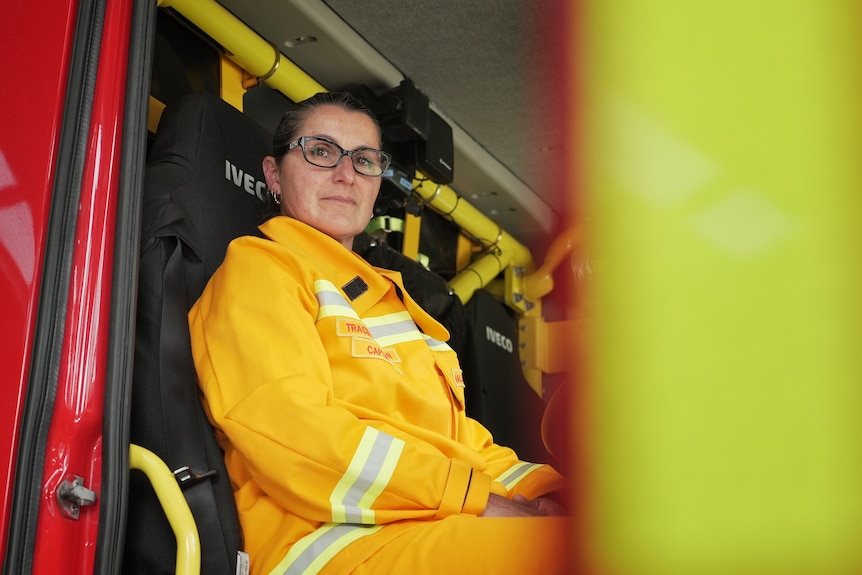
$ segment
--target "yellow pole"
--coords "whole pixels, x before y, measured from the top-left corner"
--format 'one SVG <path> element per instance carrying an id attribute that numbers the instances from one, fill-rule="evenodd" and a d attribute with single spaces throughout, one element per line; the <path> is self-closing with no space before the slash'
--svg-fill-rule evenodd
<path id="1" fill-rule="evenodd" d="M 451 218 L 453 222 L 488 249 L 489 253 L 481 257 L 456 275 L 449 283 L 461 300 L 466 303 L 475 291 L 482 288 L 509 266 L 516 266 L 529 270 L 533 270 L 534 264 L 529 250 L 501 228 L 499 224 L 490 219 L 449 187 L 436 184 L 418 173 L 413 183 L 417 194 L 438 212 Z M 507 303 L 513 303 L 515 294 L 507 294 Z"/>
<path id="2" fill-rule="evenodd" d="M 144 472 L 153 488 L 177 540 L 176 575 L 198 575 L 200 571 L 200 545 L 198 531 L 193 517 L 174 475 L 159 457 L 145 448 L 132 444 L 130 448 L 130 467 Z"/>
<path id="3" fill-rule="evenodd" d="M 159 6 L 173 8 L 198 26 L 225 49 L 229 57 L 244 69 L 260 78 L 264 78 L 267 85 L 281 92 L 293 101 L 300 101 L 326 89 L 281 54 L 279 47 L 272 45 L 250 29 L 217 2 L 213 0 L 161 0 Z"/>
<path id="4" fill-rule="evenodd" d="M 573 251 L 582 245 L 582 232 L 574 227 L 570 227 L 562 232 L 552 243 L 546 254 L 541 266 L 525 278 L 524 283 L 525 296 L 532 300 L 538 300 L 552 291 L 554 286 L 553 273 Z"/>
<path id="5" fill-rule="evenodd" d="M 449 285 L 463 303 L 467 302 L 475 292 L 487 284 L 504 270 L 506 266 L 505 260 L 496 254 L 490 253 L 481 257 L 472 263 L 449 281 Z"/>

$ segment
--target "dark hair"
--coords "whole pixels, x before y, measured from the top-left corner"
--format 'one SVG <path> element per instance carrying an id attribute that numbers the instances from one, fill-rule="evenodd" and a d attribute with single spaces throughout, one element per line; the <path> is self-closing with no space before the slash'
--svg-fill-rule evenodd
<path id="1" fill-rule="evenodd" d="M 290 143 L 300 137 L 299 131 L 306 118 L 315 110 L 322 106 L 335 106 L 347 111 L 363 113 L 372 120 L 377 131 L 378 140 L 382 140 L 382 131 L 375 115 L 366 103 L 348 92 L 321 92 L 293 105 L 282 117 L 275 131 L 273 138 L 273 155 L 279 164 L 287 150 Z"/>

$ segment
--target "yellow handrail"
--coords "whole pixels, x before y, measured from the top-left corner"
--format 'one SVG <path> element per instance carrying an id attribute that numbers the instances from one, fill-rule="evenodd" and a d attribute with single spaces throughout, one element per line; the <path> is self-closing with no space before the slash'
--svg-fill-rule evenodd
<path id="1" fill-rule="evenodd" d="M 292 100 L 300 101 L 326 89 L 285 57 L 276 46 L 262 38 L 217 2 L 213 0 L 159 0 L 158 6 L 168 8 L 172 8 L 191 21 L 225 49 L 229 57 L 245 70 L 264 80 L 267 85 L 279 91 Z"/>
<path id="2" fill-rule="evenodd" d="M 201 559 L 200 545 L 198 531 L 193 517 L 174 475 L 160 458 L 150 451 L 138 445 L 130 444 L 130 468 L 144 472 L 151 484 L 170 524 L 177 541 L 176 575 L 199 575 Z"/>
<path id="3" fill-rule="evenodd" d="M 301 100 L 326 89 L 280 53 L 275 46 L 261 37 L 214 0 L 159 0 L 159 6 L 172 8 L 196 25 L 226 49 L 229 57 L 250 73 L 262 78 L 266 84 L 294 101 Z M 509 266 L 516 266 L 531 271 L 534 266 L 529 250 L 448 186 L 437 186 L 419 172 L 413 184 L 418 193 L 432 209 L 449 217 L 467 233 L 481 244 L 492 248 L 488 253 L 463 270 L 448 283 L 463 302 L 467 302 L 475 291 L 482 288 Z M 506 293 L 507 304 L 514 305 L 513 294 Z"/>
<path id="4" fill-rule="evenodd" d="M 418 173 L 413 185 L 417 193 L 438 212 L 446 215 L 487 249 L 487 253 L 472 263 L 450 280 L 449 284 L 462 301 L 466 303 L 475 291 L 485 286 L 501 272 L 510 266 L 532 269 L 533 263 L 529 250 L 501 228 L 499 224 L 490 219 L 448 186 L 438 186 Z M 515 303 L 509 300 L 511 294 L 507 294 L 507 303 Z"/>
<path id="5" fill-rule="evenodd" d="M 583 234 L 581 230 L 574 227 L 570 227 L 562 232 L 552 243 L 541 266 L 525 278 L 524 283 L 525 297 L 532 300 L 539 299 L 551 292 L 554 284 L 552 276 L 553 272 L 562 262 L 568 256 L 576 249 L 580 247 L 583 241 Z"/>

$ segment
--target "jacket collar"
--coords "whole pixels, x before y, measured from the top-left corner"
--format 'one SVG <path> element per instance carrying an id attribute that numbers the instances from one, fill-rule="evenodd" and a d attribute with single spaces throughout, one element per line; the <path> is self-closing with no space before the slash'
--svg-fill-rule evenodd
<path id="1" fill-rule="evenodd" d="M 402 277 L 399 272 L 374 267 L 333 238 L 302 222 L 286 216 L 276 216 L 260 226 L 261 231 L 268 237 L 282 246 L 300 253 L 313 260 L 325 275 L 329 277 L 360 315 L 382 299 L 393 283 L 399 287 L 403 295 L 403 302 L 419 327 L 432 338 L 444 341 L 449 339 L 449 332 L 421 308 L 409 295 L 404 288 Z M 357 276 L 368 288 L 352 299 L 345 291 L 345 287 L 352 282 L 356 283 Z"/>

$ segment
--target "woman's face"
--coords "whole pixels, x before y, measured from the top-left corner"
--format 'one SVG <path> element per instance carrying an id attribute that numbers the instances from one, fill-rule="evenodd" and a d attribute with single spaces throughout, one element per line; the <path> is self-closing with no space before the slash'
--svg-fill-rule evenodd
<path id="1" fill-rule="evenodd" d="M 310 225 L 332 237 L 351 250 L 354 237 L 364 230 L 373 215 L 373 206 L 379 191 L 381 178 L 362 175 L 356 172 L 349 157 L 344 156 L 335 168 L 324 168 L 313 165 L 304 160 L 302 149 L 298 146 L 284 154 L 280 166 L 272 156 L 264 158 L 263 167 L 268 186 L 274 193 L 281 196 L 281 213 Z M 296 137 L 311 136 L 327 138 L 349 151 L 362 147 L 381 148 L 376 126 L 371 119 L 361 112 L 348 111 L 336 106 L 323 105 L 309 113 Z"/>

